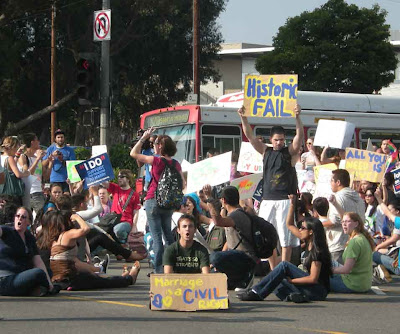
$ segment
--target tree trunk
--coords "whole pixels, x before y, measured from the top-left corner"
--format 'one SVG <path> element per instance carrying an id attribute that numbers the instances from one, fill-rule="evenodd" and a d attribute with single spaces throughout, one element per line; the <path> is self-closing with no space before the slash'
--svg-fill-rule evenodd
<path id="1" fill-rule="evenodd" d="M 14 132 L 18 131 L 26 126 L 32 122 L 42 118 L 43 117 L 48 114 L 55 110 L 56 110 L 61 106 L 67 102 L 74 96 L 75 96 L 77 92 L 77 88 L 75 88 L 74 91 L 69 94 L 65 96 L 54 104 L 54 105 L 47 106 L 46 108 L 40 110 L 35 113 L 30 115 L 26 118 L 14 124 L 8 126 L 7 130 L 5 131 L 6 135 L 10 135 L 13 131 Z"/>

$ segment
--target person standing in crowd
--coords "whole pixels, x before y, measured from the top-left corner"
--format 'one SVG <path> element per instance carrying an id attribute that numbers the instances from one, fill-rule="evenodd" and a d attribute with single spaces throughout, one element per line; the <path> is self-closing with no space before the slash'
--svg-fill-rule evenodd
<path id="1" fill-rule="evenodd" d="M 290 261 L 293 246 L 297 246 L 299 241 L 295 238 L 285 225 L 290 202 L 287 195 L 297 194 L 297 178 L 294 166 L 295 166 L 298 153 L 303 142 L 304 130 L 300 117 L 301 109 L 299 105 L 296 105 L 294 112 L 296 120 L 296 134 L 292 142 L 289 146 L 285 146 L 285 130 L 280 126 L 271 127 L 270 140 L 272 148 L 267 146 L 261 142 L 255 137 L 245 114 L 244 106 L 239 109 L 238 113 L 241 118 L 242 126 L 245 135 L 256 151 L 263 155 L 263 199 L 260 205 L 259 216 L 273 224 L 278 232 L 280 243 L 282 247 L 282 261 Z M 276 265 L 275 261 L 271 257 L 270 261 L 271 269 Z"/>
<path id="2" fill-rule="evenodd" d="M 147 156 L 140 153 L 143 145 L 153 132 L 153 128 L 146 130 L 141 138 L 132 149 L 130 153 L 131 157 L 142 163 L 149 164 L 152 166 L 152 180 L 149 186 L 147 194 L 145 198 L 145 206 L 146 214 L 150 230 L 153 240 L 153 246 L 155 257 L 154 263 L 155 269 L 155 273 L 163 273 L 163 268 L 162 261 L 164 250 L 162 239 L 163 234 L 167 246 L 172 244 L 174 240 L 171 228 L 171 220 L 174 209 L 165 209 L 158 206 L 155 195 L 158 183 L 165 168 L 165 163 L 175 166 L 176 170 L 180 173 L 182 180 L 183 188 L 185 184 L 180 163 L 172 158 L 177 152 L 176 144 L 169 136 L 163 135 L 158 136 L 155 142 L 155 146 L 158 146 L 160 156 Z"/>
<path id="3" fill-rule="evenodd" d="M 349 235 L 349 240 L 343 253 L 343 258 L 344 264 L 342 265 L 333 261 L 333 275 L 330 280 L 331 291 L 341 293 L 367 292 L 371 289 L 372 277 L 372 253 L 375 247 L 373 240 L 369 234 L 365 229 L 363 220 L 360 215 L 354 212 L 346 212 L 343 216 L 342 225 L 344 234 Z"/>
<path id="4" fill-rule="evenodd" d="M 327 240 L 330 251 L 332 255 L 332 259 L 342 264 L 343 264 L 342 254 L 343 254 L 349 236 L 343 231 L 341 224 L 343 212 L 355 212 L 361 217 L 365 217 L 365 206 L 363 201 L 358 194 L 358 193 L 349 187 L 350 183 L 350 176 L 347 170 L 342 169 L 332 170 L 331 189 L 334 195 L 330 204 L 329 217 L 328 221 L 322 222 L 327 232 Z M 364 218 L 360 218 L 363 222 Z"/>
<path id="5" fill-rule="evenodd" d="M 15 213 L 14 220 L 14 227 L 4 226 L 0 226 L 0 295 L 7 296 L 25 296 L 29 295 L 38 296 L 43 296 L 49 293 L 54 293 L 55 291 L 45 266 L 39 254 L 35 239 L 28 230 L 28 226 L 32 223 L 32 214 L 30 210 L 24 207 L 19 207 Z"/>
<path id="6" fill-rule="evenodd" d="M 31 174 L 27 171 L 20 171 L 17 165 L 15 158 L 19 158 L 22 153 L 24 149 L 24 146 L 20 146 L 20 144 L 17 138 L 13 136 L 9 136 L 4 138 L 1 146 L 3 150 L 3 154 L 1 156 L 1 165 L 4 169 L 8 169 L 9 172 L 13 174 L 20 179 L 28 177 Z M 16 196 L 13 194 L 5 194 L 11 196 L 11 199 L 18 205 L 22 205 L 22 196 Z"/>
<path id="7" fill-rule="evenodd" d="M 122 214 L 120 222 L 113 229 L 116 236 L 121 243 L 126 244 L 128 236 L 131 231 L 136 232 L 136 224 L 138 216 L 139 204 L 139 197 L 132 187 L 133 181 L 133 175 L 131 171 L 127 169 L 121 169 L 118 174 L 118 185 L 112 182 L 103 184 L 104 186 L 111 195 L 112 195 L 113 199 L 111 211 L 118 214 Z"/>
<path id="8" fill-rule="evenodd" d="M 383 139 L 381 142 L 380 148 L 377 149 L 376 152 L 377 153 L 388 155 L 390 154 L 390 148 L 389 143 L 390 145 L 390 139 Z"/>
<path id="9" fill-rule="evenodd" d="M 217 227 L 225 227 L 227 244 L 227 250 L 215 252 L 211 254 L 211 263 L 217 270 L 226 274 L 228 278 L 228 290 L 237 288 L 236 292 L 249 287 L 253 283 L 254 274 L 257 258 L 252 244 L 247 240 L 252 240 L 252 236 L 251 219 L 241 208 L 239 204 L 239 193 L 236 187 L 230 186 L 224 188 L 221 195 L 221 201 L 223 209 L 227 211 L 227 217 L 222 217 L 212 204 L 211 188 L 208 184 L 202 189 L 207 198 L 207 203 L 211 217 Z"/>
<path id="10" fill-rule="evenodd" d="M 309 137 L 306 142 L 307 152 L 303 153 L 301 156 L 301 161 L 303 165 L 303 169 L 313 171 L 313 167 L 320 165 L 321 163 L 317 154 L 316 149 L 313 144 L 314 141 L 314 137 Z"/>
<path id="11" fill-rule="evenodd" d="M 59 183 L 62 187 L 63 192 L 69 192 L 69 186 L 66 181 L 67 177 L 66 160 L 76 160 L 75 153 L 73 149 L 65 144 L 65 135 L 62 130 L 58 129 L 55 133 L 55 141 L 52 145 L 47 148 L 46 154 L 43 160 L 42 165 L 50 170 L 51 170 L 50 177 L 50 183 Z"/>
<path id="12" fill-rule="evenodd" d="M 32 207 L 36 214 L 44 207 L 45 199 L 42 189 L 43 172 L 42 159 L 45 155 L 45 152 L 40 149 L 40 143 L 38 138 L 33 132 L 21 135 L 23 143 L 26 147 L 26 152 L 20 156 L 18 162 L 24 171 L 28 171 L 31 175 L 27 178 L 23 178 L 30 181 L 25 182 L 25 192 L 28 197 L 24 204 L 25 206 Z"/>
<path id="13" fill-rule="evenodd" d="M 177 231 L 180 237 L 176 242 L 166 248 L 163 256 L 164 272 L 165 274 L 176 273 L 201 273 L 206 274 L 210 272 L 209 261 L 209 257 L 207 249 L 198 242 L 194 240 L 194 236 L 196 229 L 196 225 L 194 216 L 186 214 L 183 214 L 179 219 L 177 223 Z"/>

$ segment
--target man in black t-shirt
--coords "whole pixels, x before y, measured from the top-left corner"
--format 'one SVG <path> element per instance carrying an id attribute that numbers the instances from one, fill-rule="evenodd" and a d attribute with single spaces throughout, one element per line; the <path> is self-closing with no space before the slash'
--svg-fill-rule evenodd
<path id="1" fill-rule="evenodd" d="M 260 141 L 254 134 L 245 114 L 243 107 L 238 110 L 238 113 L 241 118 L 243 131 L 255 150 L 263 155 L 263 199 L 260 205 L 259 216 L 273 224 L 277 231 L 282 249 L 282 261 L 291 261 L 292 246 L 299 246 L 299 240 L 292 235 L 286 226 L 286 220 L 289 207 L 289 202 L 288 195 L 297 194 L 297 176 L 294 168 L 304 136 L 304 129 L 300 117 L 301 108 L 297 104 L 293 111 L 293 115 L 296 121 L 296 134 L 292 142 L 289 146 L 285 146 L 285 132 L 282 126 L 274 126 L 271 128 L 270 141 L 272 147 L 269 147 Z M 277 264 L 276 255 L 268 259 L 272 270 Z"/>
<path id="2" fill-rule="evenodd" d="M 239 193 L 236 187 L 230 186 L 224 188 L 221 195 L 221 202 L 222 206 L 228 213 L 228 217 L 222 217 L 212 204 L 210 199 L 212 193 L 210 185 L 207 185 L 202 189 L 207 198 L 208 206 L 212 218 L 216 226 L 225 227 L 227 243 L 225 251 L 215 252 L 211 254 L 211 262 L 217 271 L 225 273 L 228 278 L 228 289 L 245 289 L 250 286 L 254 277 L 254 271 L 257 260 L 253 246 L 248 240 L 252 240 L 251 229 L 251 220 L 243 211 L 239 205 Z"/>
<path id="3" fill-rule="evenodd" d="M 195 219 L 192 215 L 184 214 L 179 219 L 177 223 L 177 231 L 180 236 L 179 240 L 166 248 L 163 256 L 164 274 L 178 273 L 188 273 L 186 274 L 201 273 L 206 274 L 210 272 L 209 263 L 209 257 L 207 249 L 199 243 L 193 240 L 196 228 L 195 225 Z"/>

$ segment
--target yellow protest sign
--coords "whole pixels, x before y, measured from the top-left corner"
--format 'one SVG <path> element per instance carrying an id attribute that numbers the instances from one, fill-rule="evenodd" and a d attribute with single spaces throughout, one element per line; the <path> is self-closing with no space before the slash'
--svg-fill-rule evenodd
<path id="1" fill-rule="evenodd" d="M 151 310 L 165 310 L 188 311 L 205 310 L 228 309 L 227 275 L 220 273 L 214 274 L 152 274 L 150 277 L 150 306 Z"/>
<path id="2" fill-rule="evenodd" d="M 337 165 L 333 163 L 328 163 L 330 164 L 326 164 L 315 166 L 314 169 L 314 175 L 315 183 L 318 184 L 319 173 L 321 169 L 325 169 L 334 170 L 338 169 Z"/>
<path id="3" fill-rule="evenodd" d="M 383 154 L 352 148 L 346 148 L 346 168 L 349 173 L 354 173 L 354 181 L 366 180 L 372 182 L 381 182 L 383 178 L 385 171 L 386 156 Z"/>
<path id="4" fill-rule="evenodd" d="M 295 115 L 293 110 L 297 102 L 298 75 L 247 75 L 245 79 L 244 99 L 245 115 L 251 117 L 294 117 Z"/>

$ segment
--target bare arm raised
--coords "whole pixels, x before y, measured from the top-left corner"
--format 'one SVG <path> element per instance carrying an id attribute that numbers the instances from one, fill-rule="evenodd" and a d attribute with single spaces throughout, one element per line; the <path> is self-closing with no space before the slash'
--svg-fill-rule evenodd
<path id="1" fill-rule="evenodd" d="M 241 119 L 242 126 L 244 133 L 251 144 L 256 151 L 263 155 L 266 149 L 266 145 L 258 140 L 254 135 L 253 131 L 245 115 L 245 109 L 243 105 L 239 110 L 238 108 L 238 113 Z"/>
<path id="2" fill-rule="evenodd" d="M 300 118 L 301 108 L 297 103 L 294 109 L 296 120 L 296 134 L 292 142 L 289 146 L 289 152 L 292 156 L 298 153 L 302 144 L 304 140 L 304 128 L 302 122 Z"/>

